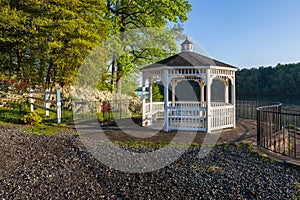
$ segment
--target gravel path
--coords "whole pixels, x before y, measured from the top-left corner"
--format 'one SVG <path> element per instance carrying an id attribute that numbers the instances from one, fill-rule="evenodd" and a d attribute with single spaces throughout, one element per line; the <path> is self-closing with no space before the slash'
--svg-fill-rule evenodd
<path id="1" fill-rule="evenodd" d="M 85 149 L 79 139 L 66 130 L 56 135 L 29 135 L 23 132 L 20 126 L 13 126 L 1 125 L 0 130 L 0 199 L 197 199 L 201 198 L 208 199 L 300 199 L 300 168 L 269 161 L 250 152 L 246 145 L 221 145 L 214 148 L 203 160 L 198 157 L 199 148 L 193 147 L 174 163 L 158 171 L 141 174 L 132 174 L 120 172 L 105 166 L 93 158 Z M 133 150 L 142 152 L 150 150 L 143 148 L 137 148 Z"/>

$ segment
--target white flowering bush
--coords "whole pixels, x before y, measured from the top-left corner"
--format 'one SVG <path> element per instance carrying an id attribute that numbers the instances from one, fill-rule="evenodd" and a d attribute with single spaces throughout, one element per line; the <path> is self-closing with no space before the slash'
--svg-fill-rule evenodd
<path id="1" fill-rule="evenodd" d="M 105 112 L 120 113 L 124 114 L 129 115 L 133 112 L 134 113 L 140 113 L 141 109 L 142 101 L 138 98 L 132 97 L 122 94 L 116 93 L 112 93 L 108 91 L 101 91 L 85 87 L 71 87 L 67 90 L 62 88 L 62 95 L 65 100 L 65 104 L 68 104 L 65 99 L 70 99 L 71 102 L 73 98 L 73 104 L 72 106 L 73 112 L 77 113 L 98 112 L 96 113 Z M 72 91 L 72 94 L 66 94 L 64 94 L 69 92 L 67 91 Z"/>
<path id="2" fill-rule="evenodd" d="M 131 98 L 129 104 L 129 110 L 134 113 L 139 114 L 141 113 L 142 109 L 142 103 L 141 99 L 137 98 Z"/>
<path id="3" fill-rule="evenodd" d="M 15 102 L 20 103 L 25 101 L 25 92 L 23 95 L 23 91 L 20 88 L 19 84 L 14 80 L 12 79 L 7 78 L 3 80 L 0 80 L 0 100 L 1 98 L 0 104 L 8 103 L 11 102 Z"/>

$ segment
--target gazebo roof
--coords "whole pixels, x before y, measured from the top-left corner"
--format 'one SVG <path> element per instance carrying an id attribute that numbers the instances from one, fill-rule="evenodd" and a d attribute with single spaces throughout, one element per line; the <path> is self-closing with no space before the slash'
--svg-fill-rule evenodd
<path id="1" fill-rule="evenodd" d="M 234 69 L 238 68 L 214 59 L 210 58 L 194 52 L 187 51 L 185 52 L 181 52 L 158 62 L 144 67 L 140 69 L 142 71 L 146 70 L 162 68 L 164 66 L 174 67 L 177 66 L 186 66 L 184 67 L 193 66 L 213 66 L 226 67 Z"/>

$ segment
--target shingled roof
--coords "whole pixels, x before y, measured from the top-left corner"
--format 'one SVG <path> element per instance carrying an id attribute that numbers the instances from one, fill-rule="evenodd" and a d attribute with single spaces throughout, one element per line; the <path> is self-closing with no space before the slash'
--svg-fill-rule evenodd
<path id="1" fill-rule="evenodd" d="M 213 59 L 210 58 L 194 52 L 181 52 L 177 54 L 153 64 L 144 67 L 140 69 L 141 71 L 151 69 L 159 68 L 163 66 L 170 66 L 168 67 L 177 66 L 215 66 L 232 68 L 236 69 L 238 67 L 235 67 L 217 60 Z"/>
<path id="2" fill-rule="evenodd" d="M 188 38 L 187 36 L 186 39 L 181 45 L 181 46 L 185 44 L 193 44 Z"/>

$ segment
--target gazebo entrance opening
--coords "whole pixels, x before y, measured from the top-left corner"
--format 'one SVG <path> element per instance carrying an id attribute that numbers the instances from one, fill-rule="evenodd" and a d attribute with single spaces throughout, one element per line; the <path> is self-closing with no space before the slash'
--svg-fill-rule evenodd
<path id="1" fill-rule="evenodd" d="M 187 38 L 182 44 L 182 52 L 159 62 L 145 67 L 141 69 L 143 76 L 143 126 L 151 125 L 158 119 L 164 119 L 164 131 L 177 130 L 192 130 L 208 132 L 225 128 L 235 128 L 235 73 L 237 68 L 221 62 L 193 52 L 193 45 Z M 158 81 L 162 81 L 164 88 L 164 102 L 152 102 L 152 85 Z M 149 84 L 149 99 L 147 103 L 146 99 L 145 90 L 147 80 Z"/>

